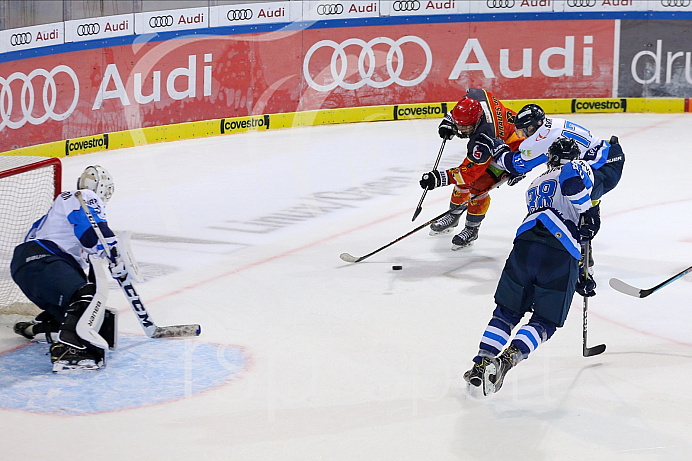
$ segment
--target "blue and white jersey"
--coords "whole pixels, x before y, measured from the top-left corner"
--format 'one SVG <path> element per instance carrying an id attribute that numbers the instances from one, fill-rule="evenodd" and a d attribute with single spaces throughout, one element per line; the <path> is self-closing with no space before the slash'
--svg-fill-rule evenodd
<path id="1" fill-rule="evenodd" d="M 548 159 L 548 149 L 558 137 L 564 137 L 575 140 L 581 152 L 580 159 L 588 162 L 592 169 L 597 169 L 606 163 L 611 145 L 606 141 L 592 135 L 590 131 L 583 127 L 567 120 L 559 118 L 546 118 L 543 125 L 531 136 L 522 141 L 518 151 L 508 152 L 502 155 L 498 162 L 501 167 L 513 175 L 519 175 L 529 172 L 538 165 L 546 163 Z"/>
<path id="2" fill-rule="evenodd" d="M 580 214 L 592 207 L 590 194 L 593 188 L 593 172 L 588 163 L 582 160 L 574 160 L 560 167 L 549 168 L 546 172 L 534 179 L 526 193 L 526 200 L 528 211 L 527 215 L 517 232 L 517 236 L 530 229 L 540 221 L 575 259 L 580 259 L 581 253 L 578 230 Z"/>
<path id="3" fill-rule="evenodd" d="M 71 256 L 84 268 L 88 267 L 87 258 L 89 254 L 97 254 L 103 251 L 103 247 L 98 240 L 98 238 L 76 196 L 74 195 L 76 191 L 64 191 L 57 197 L 47 214 L 35 222 L 25 238 L 25 242 L 32 240 L 47 240 L 54 243 Z M 93 191 L 84 189 L 80 191 L 109 246 L 115 245 L 116 240 L 114 234 L 108 226 L 106 219 L 103 202 Z"/>

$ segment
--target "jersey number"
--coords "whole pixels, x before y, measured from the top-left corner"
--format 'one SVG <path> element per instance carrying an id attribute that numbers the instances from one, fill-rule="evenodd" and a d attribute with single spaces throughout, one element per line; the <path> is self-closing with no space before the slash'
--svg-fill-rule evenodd
<path id="1" fill-rule="evenodd" d="M 527 201 L 529 212 L 529 214 L 539 209 L 547 208 L 552 206 L 554 196 L 557 189 L 557 180 L 547 180 L 532 188 L 527 191 Z"/>
<path id="2" fill-rule="evenodd" d="M 564 128 L 562 132 L 562 136 L 564 136 L 575 141 L 586 149 L 589 145 L 592 138 L 590 131 L 583 127 L 572 122 L 566 121 Z"/>

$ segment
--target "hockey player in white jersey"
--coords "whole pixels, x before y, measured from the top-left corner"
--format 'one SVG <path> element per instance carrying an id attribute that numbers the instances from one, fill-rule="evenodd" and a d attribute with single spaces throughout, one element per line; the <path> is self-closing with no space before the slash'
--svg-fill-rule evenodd
<path id="1" fill-rule="evenodd" d="M 96 287 L 93 278 L 88 277 L 85 271 L 89 266 L 89 258 L 105 256 L 105 252 L 76 195 L 77 190 L 63 192 L 57 197 L 49 211 L 31 227 L 23 243 L 16 246 L 10 268 L 13 279 L 29 299 L 43 311 L 33 322 L 20 322 L 15 325 L 15 332 L 30 339 L 43 332 L 50 343 L 53 332 L 57 332 L 57 340 L 50 345 L 51 361 L 55 372 L 74 369 L 97 369 L 103 365 L 104 352 L 103 345 L 95 346 L 92 337 L 82 337 L 79 333 L 84 331 L 78 323 L 83 315 L 100 316 L 105 306 L 95 306 Z M 108 172 L 97 164 L 86 168 L 78 180 L 77 187 L 115 256 L 109 263 L 112 277 L 124 277 L 127 273 L 124 263 L 118 255 L 115 236 L 107 222 L 104 208 L 114 191 L 114 184 Z"/>
<path id="2" fill-rule="evenodd" d="M 594 237 L 601 221 L 591 219 L 588 212 L 592 207 L 593 171 L 586 161 L 578 160 L 580 150 L 574 140 L 561 137 L 553 142 L 547 152 L 548 170 L 533 181 L 526 192 L 528 214 L 518 229 L 512 250 L 503 269 L 494 297 L 496 307 L 482 337 L 478 353 L 473 359 L 474 366 L 463 375 L 469 385 L 482 387 L 484 394 L 496 392 L 501 388 L 506 373 L 551 337 L 565 322 L 575 290 L 584 290 L 585 274 L 578 270 L 582 243 Z M 529 321 L 521 327 L 510 342 L 511 333 L 527 312 L 532 312 Z"/>
<path id="3" fill-rule="evenodd" d="M 547 117 L 542 108 L 535 104 L 527 104 L 518 111 L 515 121 L 515 128 L 518 135 L 525 139 L 520 143 L 517 151 L 508 152 L 496 159 L 497 163 L 513 176 L 522 176 L 537 166 L 547 162 L 549 158 L 548 150 L 555 140 L 562 136 L 574 140 L 580 151 L 580 159 L 585 160 L 594 171 L 594 187 L 591 195 L 594 200 L 599 200 L 601 196 L 613 189 L 619 181 L 622 174 L 625 158 L 623 151 L 616 136 L 612 136 L 608 142 L 594 135 L 587 128 L 565 119 L 554 117 Z"/>

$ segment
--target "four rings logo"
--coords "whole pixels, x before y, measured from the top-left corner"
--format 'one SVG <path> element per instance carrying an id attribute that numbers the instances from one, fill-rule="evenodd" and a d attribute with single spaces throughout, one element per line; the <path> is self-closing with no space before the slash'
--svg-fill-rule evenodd
<path id="1" fill-rule="evenodd" d="M 91 23 L 89 24 L 80 24 L 77 28 L 77 35 L 80 36 L 97 35 L 100 31 L 100 25 L 97 23 Z"/>
<path id="2" fill-rule="evenodd" d="M 152 28 L 156 28 L 169 27 L 173 25 L 174 19 L 170 14 L 165 16 L 154 16 L 149 19 L 149 26 Z"/>
<path id="3" fill-rule="evenodd" d="M 344 6 L 341 4 L 324 4 L 317 7 L 316 11 L 318 15 L 336 15 L 344 13 Z"/>
<path id="4" fill-rule="evenodd" d="M 417 11 L 420 9 L 421 5 L 418 0 L 408 1 L 400 1 L 398 0 L 394 2 L 392 7 L 394 11 Z"/>
<path id="5" fill-rule="evenodd" d="M 567 0 L 567 6 L 572 7 L 592 7 L 596 6 L 597 0 Z"/>
<path id="6" fill-rule="evenodd" d="M 250 20 L 253 16 L 252 10 L 248 9 L 235 9 L 237 10 L 231 9 L 233 10 L 229 10 L 226 16 L 229 21 L 235 21 Z"/>
<path id="7" fill-rule="evenodd" d="M 486 0 L 486 3 L 489 8 L 513 8 L 515 5 L 515 0 Z"/>
<path id="8" fill-rule="evenodd" d="M 10 40 L 10 44 L 13 46 L 23 45 L 31 43 L 32 39 L 32 37 L 31 33 L 27 32 L 23 33 L 19 33 L 11 35 Z"/>
<path id="9" fill-rule="evenodd" d="M 395 41 L 387 37 L 376 37 L 368 42 L 355 38 L 348 39 L 341 43 L 328 40 L 322 40 L 314 44 L 306 54 L 303 65 L 303 74 L 309 86 L 318 91 L 327 92 L 339 87 L 349 90 L 357 89 L 365 85 L 375 88 L 384 88 L 394 83 L 405 87 L 414 86 L 422 82 L 428 75 L 432 66 L 432 53 L 427 43 L 422 39 L 416 36 L 405 36 Z M 417 44 L 425 52 L 426 64 L 421 74 L 410 80 L 401 79 L 404 63 L 404 57 L 401 45 L 409 42 Z M 314 53 L 322 47 L 333 48 L 329 69 L 330 76 L 323 85 L 315 81 L 310 74 L 310 61 Z M 376 69 L 383 66 L 376 66 L 376 57 L 373 47 L 379 44 L 390 46 L 386 56 L 386 68 L 389 78 L 381 81 L 372 78 Z M 361 48 L 358 60 L 357 74 L 353 71 L 349 72 L 347 68 L 349 63 L 345 49 L 350 46 L 355 46 Z M 359 75 L 360 79 L 354 82 L 344 81 L 347 75 Z M 396 56 L 396 69 L 394 65 L 394 56 Z M 326 67 L 320 74 L 326 74 Z M 340 60 L 340 67 L 336 66 Z"/>
<path id="10" fill-rule="evenodd" d="M 688 7 L 692 4 L 692 0 L 661 0 L 661 5 L 664 7 Z"/>
<path id="11" fill-rule="evenodd" d="M 39 125 L 50 119 L 57 121 L 63 120 L 70 116 L 76 107 L 79 100 L 79 82 L 76 74 L 71 68 L 65 65 L 59 65 L 50 71 L 40 68 L 34 70 L 27 75 L 21 72 L 15 72 L 5 79 L 0 76 L 0 130 L 6 126 L 12 129 L 19 129 L 28 122 L 34 125 Z M 60 73 L 67 74 L 73 83 L 74 96 L 68 108 L 62 114 L 55 111 L 58 97 L 64 97 L 65 92 L 58 93 L 55 78 Z M 12 116 L 15 104 L 19 105 L 21 109 L 21 118 L 12 120 Z M 43 81 L 42 91 L 38 98 L 35 92 L 34 85 L 40 86 Z M 21 88 L 11 85 L 15 82 L 21 82 Z"/>

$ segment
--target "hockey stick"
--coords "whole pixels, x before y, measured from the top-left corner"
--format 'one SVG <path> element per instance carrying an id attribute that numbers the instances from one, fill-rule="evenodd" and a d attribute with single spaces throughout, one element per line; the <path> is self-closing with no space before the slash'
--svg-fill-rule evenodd
<path id="1" fill-rule="evenodd" d="M 347 253 L 343 253 L 339 256 L 343 261 L 351 263 L 357 263 L 383 250 L 431 224 L 435 221 L 441 218 L 449 212 L 449 209 L 443 213 L 435 217 L 423 224 L 383 246 L 363 256 L 355 257 Z M 506 182 L 508 178 L 504 178 L 492 186 L 484 192 L 473 196 L 456 207 L 457 210 L 473 200 L 485 195 L 489 193 L 489 191 L 498 187 Z"/>
<path id="2" fill-rule="evenodd" d="M 121 278 L 116 278 L 134 312 L 147 336 L 153 338 L 199 336 L 202 327 L 198 324 L 177 325 L 169 326 L 157 326 L 147 311 L 130 280 L 129 274 Z M 105 238 L 87 205 L 80 191 L 76 191 L 75 195 L 79 202 L 108 257 L 112 262 L 112 254 L 109 246 Z"/>
<path id="3" fill-rule="evenodd" d="M 415 220 L 422 210 L 422 204 L 429 189 L 426 187 L 421 197 L 417 207 L 412 218 L 412 221 L 416 221 Z M 436 170 L 439 164 L 447 138 L 444 138 L 441 145 L 436 161 L 432 169 L 433 171 Z"/>
<path id="4" fill-rule="evenodd" d="M 583 356 L 588 357 L 598 355 L 602 353 L 606 350 L 606 345 L 602 344 L 591 347 L 587 347 L 587 321 L 588 301 L 588 297 L 584 296 L 583 299 Z M 591 243 L 589 240 L 584 246 L 582 255 L 584 272 L 585 272 L 585 277 L 589 278 L 588 269 L 588 262 L 590 258 Z"/>
<path id="5" fill-rule="evenodd" d="M 691 266 L 653 287 L 648 289 L 640 289 L 626 283 L 616 278 L 611 278 L 609 281 L 610 286 L 617 291 L 634 297 L 643 298 L 657 291 L 678 279 L 691 272 L 692 272 L 692 266 Z"/>

